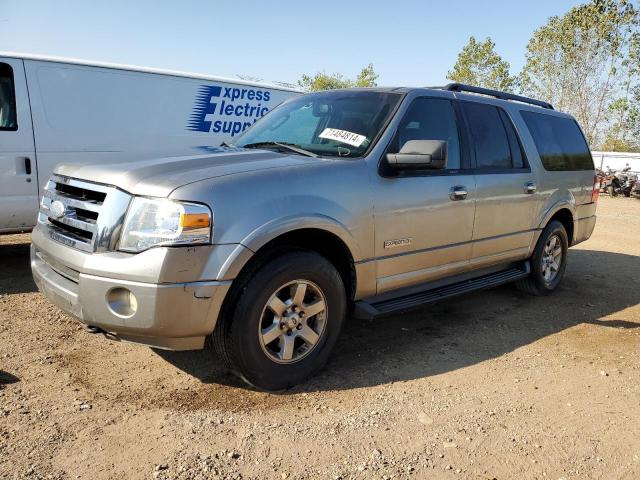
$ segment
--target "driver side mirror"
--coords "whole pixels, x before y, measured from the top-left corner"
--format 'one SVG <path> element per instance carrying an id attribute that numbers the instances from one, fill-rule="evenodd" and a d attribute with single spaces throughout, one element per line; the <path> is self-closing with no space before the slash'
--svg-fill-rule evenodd
<path id="1" fill-rule="evenodd" d="M 441 169 L 445 168 L 447 146 L 447 142 L 439 140 L 410 140 L 403 145 L 399 153 L 386 155 L 386 159 L 389 166 L 396 169 Z"/>

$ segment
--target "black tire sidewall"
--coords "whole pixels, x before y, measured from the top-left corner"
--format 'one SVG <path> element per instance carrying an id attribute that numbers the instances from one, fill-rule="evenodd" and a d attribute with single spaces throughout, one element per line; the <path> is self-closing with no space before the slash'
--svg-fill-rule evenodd
<path id="1" fill-rule="evenodd" d="M 264 264 L 247 284 L 240 296 L 233 314 L 230 332 L 234 361 L 239 374 L 249 383 L 261 389 L 272 390 L 284 389 L 299 383 L 315 373 L 325 365 L 341 331 L 346 311 L 346 296 L 342 279 L 334 266 L 323 257 L 313 252 L 298 251 L 278 257 Z M 280 287 L 286 283 L 298 279 L 310 280 L 321 289 L 326 298 L 327 320 L 324 331 L 313 351 L 299 361 L 289 364 L 280 364 L 270 359 L 261 347 L 258 333 L 261 314 L 270 296 Z"/>
<path id="2" fill-rule="evenodd" d="M 541 294 L 547 294 L 553 292 L 558 286 L 562 280 L 566 268 L 568 248 L 568 238 L 566 230 L 561 223 L 557 221 L 553 221 L 544 229 L 537 244 L 532 260 L 532 277 L 537 288 Z M 542 259 L 545 245 L 550 237 L 555 234 L 560 238 L 562 249 L 562 259 L 559 271 L 555 278 L 549 284 L 545 280 L 542 271 Z"/>

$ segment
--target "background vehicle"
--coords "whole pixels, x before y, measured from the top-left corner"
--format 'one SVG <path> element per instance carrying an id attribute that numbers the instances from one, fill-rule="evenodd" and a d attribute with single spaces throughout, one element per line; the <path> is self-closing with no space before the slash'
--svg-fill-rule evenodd
<path id="1" fill-rule="evenodd" d="M 640 199 L 640 180 L 636 180 L 636 181 L 633 186 L 631 191 L 631 195 L 632 197 Z"/>
<path id="2" fill-rule="evenodd" d="M 637 172 L 640 171 L 640 152 L 616 152 L 596 151 L 592 151 L 592 155 L 596 168 L 603 170 L 607 169 L 618 170 L 622 170 L 629 165 L 630 170 Z"/>
<path id="3" fill-rule="evenodd" d="M 525 292 L 545 296 L 555 291 L 565 272 L 568 247 L 588 239 L 594 229 L 598 183 L 588 145 L 576 121 L 543 102 L 491 90 L 454 84 L 441 89 L 358 89 L 323 92 L 290 99 L 234 141 L 236 145 L 206 158 L 147 161 L 124 169 L 122 164 L 58 166 L 44 193 L 38 223 L 32 235 L 32 268 L 37 286 L 52 301 L 90 326 L 127 340 L 170 349 L 201 349 L 210 335 L 220 358 L 249 383 L 264 389 L 282 389 L 302 381 L 324 366 L 338 337 L 350 304 L 356 316 L 372 318 L 413 308 L 462 293 L 516 281 Z"/>
<path id="4" fill-rule="evenodd" d="M 89 163 L 134 162 L 167 156 L 203 154 L 218 147 L 222 141 L 232 139 L 275 106 L 299 92 L 276 86 L 185 73 L 0 52 L 0 233 L 32 229 L 36 221 L 39 199 L 55 165 L 63 161 Z"/>
<path id="5" fill-rule="evenodd" d="M 613 197 L 620 195 L 627 197 L 631 195 L 632 188 L 639 176 L 628 169 L 624 169 L 621 171 L 608 170 L 601 178 L 604 182 L 604 191 Z"/>

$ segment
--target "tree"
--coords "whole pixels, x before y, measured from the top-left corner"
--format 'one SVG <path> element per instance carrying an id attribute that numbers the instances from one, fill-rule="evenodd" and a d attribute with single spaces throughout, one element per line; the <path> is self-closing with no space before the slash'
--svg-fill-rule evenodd
<path id="1" fill-rule="evenodd" d="M 510 64 L 495 52 L 495 44 L 488 36 L 483 42 L 479 42 L 472 36 L 459 54 L 452 71 L 448 72 L 447 78 L 453 81 L 482 87 L 511 92 L 515 86 L 515 78 L 509 74 Z"/>
<path id="2" fill-rule="evenodd" d="M 630 52 L 630 44 L 638 27 L 638 12 L 631 0 L 592 0 L 587 3 L 571 8 L 565 15 L 550 17 L 545 25 L 535 31 L 527 46 L 526 62 L 520 77 L 521 88 L 525 94 L 548 101 L 559 109 L 573 114 L 581 125 L 591 145 L 601 145 L 605 132 L 609 129 L 614 112 L 621 112 L 613 103 L 620 98 L 623 81 L 628 75 L 632 62 L 626 61 Z"/>
<path id="3" fill-rule="evenodd" d="M 313 76 L 303 75 L 297 84 L 306 91 L 311 92 L 325 90 L 345 88 L 356 87 L 373 87 L 377 86 L 376 81 L 378 77 L 373 68 L 372 63 L 361 70 L 355 80 L 347 79 L 342 75 L 337 73 L 331 74 L 327 74 L 323 72 L 318 72 Z"/>
<path id="4" fill-rule="evenodd" d="M 379 75 L 374 71 L 373 64 L 370 64 L 362 69 L 358 75 L 354 83 L 354 87 L 373 87 L 378 86 L 376 82 Z"/>
<path id="5" fill-rule="evenodd" d="M 602 149 L 606 151 L 631 152 L 640 150 L 640 139 L 638 135 L 640 131 L 640 104 L 639 99 L 619 98 L 609 106 L 609 110 L 615 119 L 612 123 L 605 140 Z"/>
<path id="6" fill-rule="evenodd" d="M 612 117 L 603 149 L 609 151 L 638 151 L 640 147 L 640 32 L 634 32 L 631 37 L 627 55 L 622 63 L 626 75 L 622 84 L 621 95 L 609 105 L 609 112 Z"/>

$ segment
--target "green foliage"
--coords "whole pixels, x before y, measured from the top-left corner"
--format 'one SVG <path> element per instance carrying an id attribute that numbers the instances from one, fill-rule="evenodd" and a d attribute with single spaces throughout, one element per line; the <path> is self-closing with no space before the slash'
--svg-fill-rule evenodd
<path id="1" fill-rule="evenodd" d="M 609 152 L 640 152 L 640 145 L 631 143 L 614 137 L 608 136 L 602 145 L 601 150 Z"/>
<path id="2" fill-rule="evenodd" d="M 319 72 L 312 76 L 307 75 L 303 75 L 297 84 L 308 92 L 355 87 L 373 87 L 377 86 L 376 81 L 379 75 L 375 73 L 372 63 L 361 70 L 355 80 L 348 79 L 337 73 L 331 74 L 327 74 L 323 72 Z"/>
<path id="3" fill-rule="evenodd" d="M 495 43 L 488 37 L 483 42 L 479 42 L 472 36 L 459 54 L 452 71 L 448 72 L 447 78 L 453 81 L 477 86 L 510 92 L 514 90 L 516 79 L 509 74 L 510 64 L 495 52 Z"/>
<path id="4" fill-rule="evenodd" d="M 373 87 L 378 86 L 376 82 L 378 78 L 378 74 L 373 70 L 373 64 L 370 64 L 363 68 L 357 77 L 354 83 L 354 87 Z"/>
<path id="5" fill-rule="evenodd" d="M 615 105 L 616 100 L 623 98 L 627 100 L 631 85 L 637 82 L 637 61 L 632 61 L 634 39 L 638 30 L 638 11 L 630 0 L 592 0 L 587 3 L 571 8 L 565 15 L 551 17 L 545 25 L 535 31 L 527 46 L 525 65 L 520 75 L 520 82 L 523 93 L 548 101 L 560 110 L 566 111 L 574 115 L 581 125 L 591 145 L 601 145 L 604 137 L 616 137 L 611 131 L 613 114 L 631 110 Z M 628 82 L 625 95 L 624 81 Z"/>
<path id="6" fill-rule="evenodd" d="M 640 151 L 640 86 L 636 86 L 631 93 L 625 97 L 619 98 L 612 102 L 609 106 L 609 111 L 613 118 L 608 131 L 602 149 L 608 151 L 633 152 Z"/>

